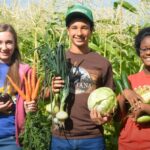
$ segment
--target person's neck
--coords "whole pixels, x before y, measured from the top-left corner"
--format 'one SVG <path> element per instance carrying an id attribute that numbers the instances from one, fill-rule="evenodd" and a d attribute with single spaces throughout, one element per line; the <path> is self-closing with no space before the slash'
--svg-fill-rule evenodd
<path id="1" fill-rule="evenodd" d="M 4 61 L 0 60 L 1 65 L 2 64 L 6 64 Z"/>
<path id="2" fill-rule="evenodd" d="M 144 69 L 145 74 L 146 74 L 150 75 L 150 67 L 146 67 L 146 65 Z"/>
<path id="3" fill-rule="evenodd" d="M 4 61 L 0 60 L 1 65 L 2 63 L 5 64 L 9 64 L 9 61 Z"/>
<path id="4" fill-rule="evenodd" d="M 90 48 L 87 46 L 79 47 L 72 45 L 70 49 L 70 52 L 77 54 L 86 54 L 90 52 Z"/>

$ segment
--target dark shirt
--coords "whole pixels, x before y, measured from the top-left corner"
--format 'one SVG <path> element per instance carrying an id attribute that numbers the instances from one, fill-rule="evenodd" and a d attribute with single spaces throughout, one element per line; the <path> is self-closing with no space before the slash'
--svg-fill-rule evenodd
<path id="1" fill-rule="evenodd" d="M 72 67 L 70 75 L 70 94 L 67 99 L 68 109 L 69 118 L 66 120 L 65 125 L 65 130 L 60 130 L 54 129 L 53 131 L 53 135 L 56 136 L 63 138 L 68 137 L 66 138 L 70 139 L 91 138 L 103 135 L 103 131 L 102 126 L 97 125 L 91 120 L 90 116 L 90 112 L 87 106 L 87 101 L 90 93 L 95 89 L 99 87 L 109 87 L 113 89 L 114 88 L 113 81 L 112 67 L 108 60 L 97 53 L 93 52 L 90 52 L 86 54 L 75 54 L 69 51 L 68 50 L 67 54 L 67 58 L 70 62 L 73 67 Z"/>

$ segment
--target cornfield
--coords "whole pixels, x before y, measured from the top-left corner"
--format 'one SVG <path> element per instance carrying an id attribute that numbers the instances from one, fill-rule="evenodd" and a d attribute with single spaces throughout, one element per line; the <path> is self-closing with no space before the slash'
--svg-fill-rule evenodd
<path id="1" fill-rule="evenodd" d="M 86 0 L 73 0 L 40 0 L 36 1 L 32 0 L 28 0 L 23 3 L 22 1 L 16 0 L 9 1 L 5 0 L 0 0 L 0 22 L 12 24 L 15 28 L 18 34 L 19 41 L 19 45 L 23 61 L 31 64 L 33 60 L 34 49 L 45 43 L 45 41 L 50 43 L 51 47 L 55 47 L 58 41 L 64 43 L 66 49 L 71 45 L 66 32 L 65 23 L 64 21 L 66 8 L 76 2 L 82 2 L 93 10 L 95 29 L 89 44 L 90 48 L 104 56 L 112 63 L 114 78 L 116 78 L 120 76 L 122 70 L 126 71 L 128 75 L 137 72 L 142 68 L 142 64 L 140 60 L 136 54 L 134 47 L 134 37 L 140 29 L 146 26 L 150 26 L 149 22 L 150 18 L 149 12 L 150 6 L 150 2 L 147 0 L 140 0 L 137 4 L 133 5 L 123 0 L 115 1 L 110 5 L 111 0 L 107 2 L 107 6 L 105 0 L 92 0 L 94 1 Z M 105 132 L 107 148 L 109 150 L 117 150 L 117 132 L 115 128 L 115 124 L 113 121 L 112 123 L 105 125 Z"/>

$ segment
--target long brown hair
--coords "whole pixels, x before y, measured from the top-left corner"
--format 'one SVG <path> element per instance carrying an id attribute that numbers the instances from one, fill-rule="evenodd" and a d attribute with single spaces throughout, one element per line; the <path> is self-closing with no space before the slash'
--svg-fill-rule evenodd
<path id="1" fill-rule="evenodd" d="M 20 86 L 20 82 L 19 69 L 19 64 L 21 59 L 21 55 L 20 54 L 18 45 L 17 34 L 14 28 L 9 24 L 2 24 L 1 22 L 0 27 L 0 32 L 10 32 L 13 36 L 15 43 L 14 52 L 8 65 L 10 66 L 7 74 L 8 74 L 17 85 Z M 15 89 L 11 86 L 11 83 L 10 85 L 10 90 L 11 94 L 15 94 L 16 93 Z M 6 79 L 4 87 L 6 88 L 8 84 L 8 80 Z"/>

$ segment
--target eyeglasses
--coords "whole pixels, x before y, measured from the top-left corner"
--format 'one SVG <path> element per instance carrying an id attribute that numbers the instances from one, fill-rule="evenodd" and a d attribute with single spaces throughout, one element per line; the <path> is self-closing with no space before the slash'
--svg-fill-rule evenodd
<path id="1" fill-rule="evenodd" d="M 150 50 L 150 48 L 142 48 L 144 49 L 140 48 L 140 52 L 145 52 L 149 50 Z"/>

